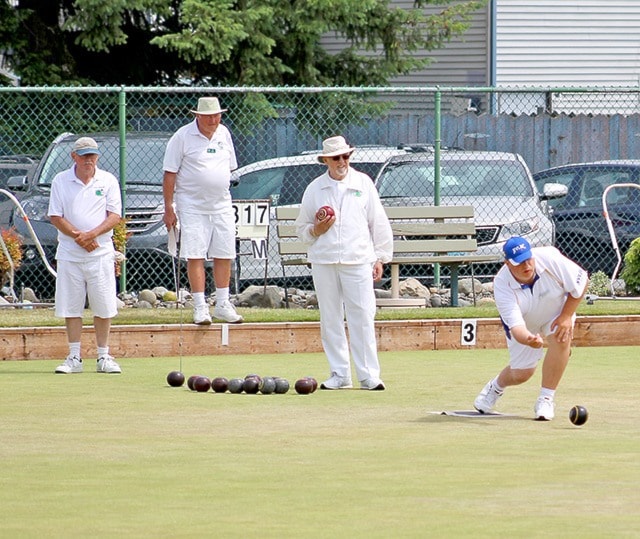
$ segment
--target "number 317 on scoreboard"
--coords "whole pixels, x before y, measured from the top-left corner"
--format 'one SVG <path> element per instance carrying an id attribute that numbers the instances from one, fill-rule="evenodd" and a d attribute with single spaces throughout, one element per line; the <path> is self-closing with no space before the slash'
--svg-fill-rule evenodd
<path id="1" fill-rule="evenodd" d="M 269 200 L 248 200 L 244 201 L 234 201 L 233 205 L 236 228 L 236 237 L 243 239 L 266 238 L 268 234 L 268 230 L 270 215 L 270 204 Z"/>

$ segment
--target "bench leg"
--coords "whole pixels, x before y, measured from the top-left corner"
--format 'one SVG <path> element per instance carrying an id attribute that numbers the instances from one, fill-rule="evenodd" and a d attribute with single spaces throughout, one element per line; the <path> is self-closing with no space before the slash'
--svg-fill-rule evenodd
<path id="1" fill-rule="evenodd" d="M 283 278 L 283 284 L 285 299 L 285 306 L 288 310 L 289 307 L 288 292 L 286 274 L 285 265 L 281 263 Z"/>
<path id="2" fill-rule="evenodd" d="M 391 298 L 395 299 L 399 298 L 399 265 L 394 263 L 391 267 Z"/>
<path id="3" fill-rule="evenodd" d="M 455 265 L 451 267 L 451 274 L 450 278 L 451 282 L 450 284 L 451 302 L 451 306 L 456 307 L 458 306 L 458 267 L 459 266 Z"/>

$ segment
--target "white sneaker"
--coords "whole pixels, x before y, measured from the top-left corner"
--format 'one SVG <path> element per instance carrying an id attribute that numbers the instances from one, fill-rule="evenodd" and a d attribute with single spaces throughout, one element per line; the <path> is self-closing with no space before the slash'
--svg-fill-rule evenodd
<path id="1" fill-rule="evenodd" d="M 226 300 L 216 304 L 214 308 L 213 314 L 214 318 L 222 320 L 229 323 L 239 323 L 243 321 L 243 317 L 237 313 L 235 307 L 230 301 Z"/>
<path id="2" fill-rule="evenodd" d="M 553 419 L 555 415 L 555 404 L 553 399 L 549 397 L 545 397 L 539 396 L 534 407 L 535 417 L 536 420 L 545 421 L 543 420 L 549 421 Z"/>
<path id="3" fill-rule="evenodd" d="M 83 364 L 81 359 L 76 356 L 68 356 L 62 364 L 57 367 L 54 372 L 60 374 L 83 373 Z"/>
<path id="4" fill-rule="evenodd" d="M 99 357 L 97 363 L 97 367 L 96 371 L 99 373 L 116 374 L 120 374 L 121 370 L 120 366 L 115 361 L 113 357 L 109 355 Z"/>
<path id="5" fill-rule="evenodd" d="M 502 395 L 504 391 L 498 391 L 493 385 L 491 380 L 485 385 L 483 389 L 474 401 L 474 407 L 481 413 L 490 413 L 497 401 Z"/>
<path id="6" fill-rule="evenodd" d="M 333 390 L 348 388 L 352 388 L 352 382 L 350 377 L 343 377 L 339 376 L 334 372 L 330 378 L 325 381 L 320 385 L 320 389 Z"/>
<path id="7" fill-rule="evenodd" d="M 377 391 L 386 390 L 384 383 L 378 378 L 371 378 L 361 381 L 360 384 L 361 389 Z"/>
<path id="8" fill-rule="evenodd" d="M 202 306 L 194 307 L 194 324 L 201 325 L 211 325 L 212 321 L 209 311 L 209 307 L 206 304 Z"/>

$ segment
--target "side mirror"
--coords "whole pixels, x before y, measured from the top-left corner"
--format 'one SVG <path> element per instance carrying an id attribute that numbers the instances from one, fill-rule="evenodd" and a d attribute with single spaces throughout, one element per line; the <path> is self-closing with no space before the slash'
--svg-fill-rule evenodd
<path id="1" fill-rule="evenodd" d="M 28 184 L 26 175 L 21 176 L 15 176 L 9 177 L 6 183 L 7 186 L 10 190 L 21 191 L 25 191 Z"/>
<path id="2" fill-rule="evenodd" d="M 568 187 L 566 185 L 558 183 L 546 183 L 544 185 L 542 194 L 540 196 L 541 200 L 549 200 L 561 198 L 567 195 L 568 191 Z"/>

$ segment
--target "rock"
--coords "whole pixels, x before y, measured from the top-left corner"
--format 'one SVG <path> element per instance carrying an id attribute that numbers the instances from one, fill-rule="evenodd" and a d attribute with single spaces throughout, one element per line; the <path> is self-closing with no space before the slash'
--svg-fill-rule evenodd
<path id="1" fill-rule="evenodd" d="M 318 308 L 318 302 L 317 297 L 315 294 L 311 294 L 306 297 L 306 301 L 305 301 L 304 305 L 305 309 Z"/>
<path id="2" fill-rule="evenodd" d="M 157 302 L 157 297 L 155 293 L 151 290 L 149 289 L 144 289 L 139 292 L 138 298 L 138 302 L 144 301 L 148 303 L 152 306 Z"/>
<path id="3" fill-rule="evenodd" d="M 483 284 L 477 279 L 465 278 L 459 280 L 458 286 L 460 294 L 467 296 L 472 296 L 475 291 L 475 294 L 479 294 L 483 292 Z"/>
<path id="4" fill-rule="evenodd" d="M 251 307 L 274 308 L 282 308 L 283 302 L 283 298 L 278 286 L 265 286 L 252 285 L 243 291 L 237 298 L 237 304 L 241 306 Z"/>
<path id="5" fill-rule="evenodd" d="M 399 293 L 401 297 L 415 297 L 429 299 L 431 294 L 430 289 L 420 283 L 417 279 L 413 278 L 409 278 L 399 283 Z"/>
<path id="6" fill-rule="evenodd" d="M 157 299 L 161 299 L 168 291 L 168 289 L 160 286 L 161 287 L 156 287 L 152 289 L 152 291 L 155 295 Z"/>
<path id="7" fill-rule="evenodd" d="M 149 309 L 153 308 L 153 305 L 147 301 L 143 300 L 140 300 L 132 307 L 137 308 L 149 308 Z"/>
<path id="8" fill-rule="evenodd" d="M 34 303 L 38 303 L 39 301 L 34 291 L 30 288 L 27 287 L 23 289 L 23 299 L 27 302 Z"/>

